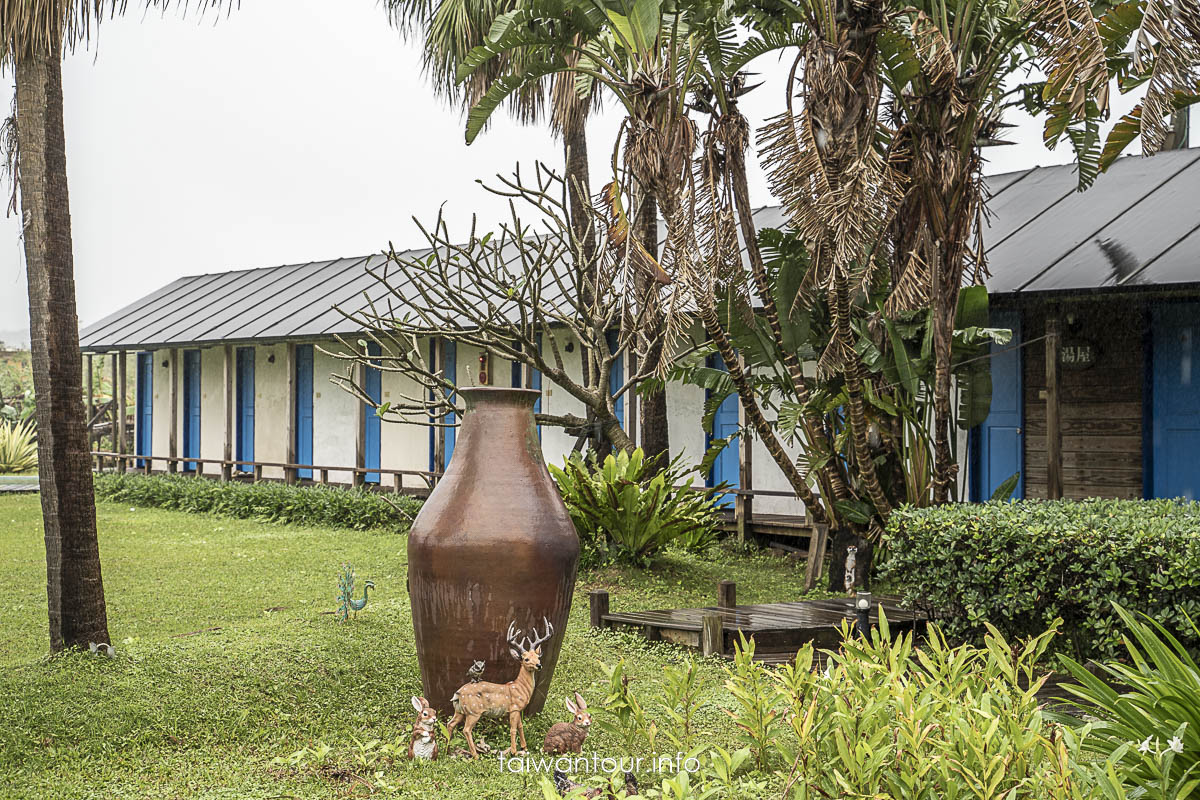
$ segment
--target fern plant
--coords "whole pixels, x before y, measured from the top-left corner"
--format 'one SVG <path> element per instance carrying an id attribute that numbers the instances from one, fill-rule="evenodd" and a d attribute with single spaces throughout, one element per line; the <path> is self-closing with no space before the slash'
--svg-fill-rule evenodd
<path id="1" fill-rule="evenodd" d="M 38 463 L 36 436 L 36 429 L 29 421 L 21 423 L 0 424 L 0 474 L 25 472 L 36 468 Z"/>
<path id="2" fill-rule="evenodd" d="M 607 557 L 643 563 L 668 544 L 675 543 L 692 551 L 701 551 L 716 542 L 721 518 L 712 498 L 719 488 L 696 488 L 685 484 L 689 470 L 678 457 L 657 475 L 648 476 L 648 463 L 641 448 L 606 457 L 602 465 L 593 456 L 587 460 L 577 454 L 568 457 L 563 467 L 549 466 L 580 537 L 586 554 L 601 561 Z"/>

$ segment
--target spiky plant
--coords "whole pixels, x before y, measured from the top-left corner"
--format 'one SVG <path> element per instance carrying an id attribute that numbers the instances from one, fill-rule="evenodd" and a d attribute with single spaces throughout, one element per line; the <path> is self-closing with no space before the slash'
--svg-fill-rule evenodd
<path id="1" fill-rule="evenodd" d="M 36 430 L 30 421 L 22 423 L 0 423 L 0 473 L 17 473 L 29 471 L 37 467 L 38 461 Z"/>

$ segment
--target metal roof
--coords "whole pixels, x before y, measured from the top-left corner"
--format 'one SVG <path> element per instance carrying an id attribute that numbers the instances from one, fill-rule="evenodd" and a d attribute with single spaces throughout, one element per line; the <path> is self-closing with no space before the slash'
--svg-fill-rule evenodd
<path id="1" fill-rule="evenodd" d="M 1073 164 L 988 176 L 990 223 L 984 235 L 991 275 L 987 285 L 994 294 L 1112 289 L 1135 285 L 1200 284 L 1200 148 L 1164 152 L 1151 158 L 1122 157 L 1087 192 L 1079 193 Z M 383 267 L 387 259 L 378 255 L 183 277 L 81 330 L 82 350 L 138 349 L 204 343 L 312 338 L 355 332 L 355 327 L 334 306 L 350 312 L 366 309 L 369 303 L 396 301 L 366 270 Z M 755 213 L 760 229 L 787 223 L 780 207 L 763 207 Z M 401 256 L 419 257 L 430 250 L 409 250 Z"/>

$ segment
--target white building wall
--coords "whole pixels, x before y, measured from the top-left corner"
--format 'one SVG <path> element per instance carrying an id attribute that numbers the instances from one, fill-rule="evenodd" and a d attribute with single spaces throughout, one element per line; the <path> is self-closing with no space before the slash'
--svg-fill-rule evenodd
<path id="1" fill-rule="evenodd" d="M 259 345 L 255 347 L 255 425 L 254 438 L 255 460 L 261 462 L 286 463 L 288 454 L 287 423 L 291 401 L 288 391 L 286 346 L 282 343 Z M 263 467 L 263 476 L 267 478 L 283 479 L 284 469 L 276 467 Z"/>
<path id="2" fill-rule="evenodd" d="M 357 458 L 358 425 L 360 401 L 347 391 L 332 382 L 333 376 L 346 375 L 346 363 L 323 351 L 322 346 L 337 353 L 341 348 L 340 344 L 331 340 L 314 342 L 313 389 L 313 459 L 315 464 L 325 466 L 355 466 Z M 329 480 L 333 482 L 352 483 L 353 473 L 347 470 L 330 470 Z M 313 478 L 318 479 L 320 474 L 314 474 Z"/>
<path id="3" fill-rule="evenodd" d="M 385 415 L 381 424 L 381 451 L 380 460 L 382 468 L 427 471 L 429 467 L 429 428 L 423 425 L 396 422 L 394 415 Z M 384 371 L 381 376 L 381 402 L 402 403 L 404 398 L 415 398 L 421 396 L 422 390 L 419 381 L 396 372 Z M 404 478 L 404 488 L 424 486 L 418 478 Z M 419 345 L 422 353 L 428 353 L 428 340 L 422 340 Z M 389 477 L 383 476 L 382 483 L 389 484 Z"/>
<path id="4" fill-rule="evenodd" d="M 542 413 L 558 415 L 571 414 L 586 418 L 586 409 L 583 403 L 543 375 L 541 406 Z M 561 465 L 572 450 L 577 437 L 558 427 L 542 426 L 541 435 L 544 460 L 548 464 Z M 560 333 L 553 338 L 563 361 L 567 374 L 582 376 L 582 348 L 576 340 Z M 543 337 L 543 354 L 548 363 L 553 363 L 550 335 Z M 572 352 L 565 351 L 569 343 L 573 345 Z"/>
<path id="5" fill-rule="evenodd" d="M 152 425 L 152 454 L 162 456 L 169 455 L 170 421 L 171 417 L 170 400 L 171 371 L 170 366 L 170 349 L 152 350 L 153 368 L 152 388 L 153 392 Z M 153 463 L 153 469 L 160 470 L 165 468 L 165 462 Z M 163 366 L 163 362 L 168 362 L 168 366 Z"/>
<path id="6" fill-rule="evenodd" d="M 201 349 L 201 413 L 200 436 L 200 458 L 221 460 L 224 456 L 225 429 L 224 380 L 224 346 L 218 346 Z M 220 466 L 213 464 L 203 465 L 205 474 L 220 474 Z"/>
<path id="7" fill-rule="evenodd" d="M 683 454 L 686 463 L 690 465 L 698 465 L 705 455 L 707 438 L 702 422 L 705 391 L 694 385 L 672 382 L 667 385 L 668 431 L 672 459 Z M 693 472 L 691 483 L 697 486 L 704 486 L 705 476 Z"/>

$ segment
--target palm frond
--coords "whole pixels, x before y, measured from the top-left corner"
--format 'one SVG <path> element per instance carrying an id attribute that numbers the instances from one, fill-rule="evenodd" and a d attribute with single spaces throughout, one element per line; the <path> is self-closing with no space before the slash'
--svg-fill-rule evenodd
<path id="1" fill-rule="evenodd" d="M 1074 114 L 1083 115 L 1088 98 L 1094 99 L 1101 113 L 1107 113 L 1109 76 L 1106 59 L 1105 43 L 1090 4 L 1085 0 L 1028 0 L 1022 12 L 1031 20 L 1031 37 L 1038 46 L 1047 76 L 1043 98 L 1048 102 L 1063 102 Z"/>

